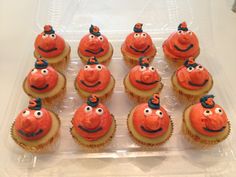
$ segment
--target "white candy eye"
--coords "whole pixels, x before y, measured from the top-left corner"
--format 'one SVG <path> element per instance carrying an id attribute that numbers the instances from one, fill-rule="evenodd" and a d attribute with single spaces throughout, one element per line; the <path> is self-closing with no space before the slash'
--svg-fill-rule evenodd
<path id="1" fill-rule="evenodd" d="M 200 65 L 199 64 L 196 68 L 196 69 L 201 70 L 203 70 L 203 67 Z"/>
<path id="2" fill-rule="evenodd" d="M 43 75 L 47 75 L 48 74 L 48 70 L 46 69 L 42 69 L 41 72 Z"/>
<path id="3" fill-rule="evenodd" d="M 223 110 L 220 108 L 216 108 L 215 110 L 215 114 L 216 113 L 220 115 L 224 114 L 223 113 Z"/>
<path id="4" fill-rule="evenodd" d="M 43 112 L 41 111 L 36 111 L 35 110 L 34 115 L 36 118 L 41 118 L 43 116 Z"/>
<path id="5" fill-rule="evenodd" d="M 44 33 L 42 36 L 43 39 L 47 38 L 48 36 L 49 35 Z"/>
<path id="6" fill-rule="evenodd" d="M 134 38 L 136 38 L 140 37 L 140 34 L 136 33 L 134 34 Z"/>
<path id="7" fill-rule="evenodd" d="M 35 69 L 32 69 L 31 73 L 33 74 L 37 72 L 37 69 L 33 68 Z"/>
<path id="8" fill-rule="evenodd" d="M 157 110 L 156 113 L 157 116 L 161 118 L 163 117 L 163 114 L 161 110 Z"/>
<path id="9" fill-rule="evenodd" d="M 144 66 L 140 66 L 140 71 L 145 71 L 146 69 L 146 67 Z"/>
<path id="10" fill-rule="evenodd" d="M 84 70 L 87 70 L 91 67 L 89 65 L 85 65 L 84 68 Z"/>
<path id="11" fill-rule="evenodd" d="M 142 33 L 141 36 L 145 38 L 147 35 L 146 33 Z"/>
<path id="12" fill-rule="evenodd" d="M 180 30 L 179 29 L 178 34 L 182 34 L 182 31 Z"/>
<path id="13" fill-rule="evenodd" d="M 212 112 L 209 110 L 205 110 L 203 114 L 206 116 L 212 115 Z"/>
<path id="14" fill-rule="evenodd" d="M 191 66 L 190 65 L 187 69 L 188 72 L 192 72 L 194 69 L 195 68 Z"/>
<path id="15" fill-rule="evenodd" d="M 94 39 L 95 36 L 91 34 L 90 36 L 89 34 L 89 39 Z"/>
<path id="16" fill-rule="evenodd" d="M 50 34 L 50 38 L 53 39 L 57 38 L 56 37 L 56 34 Z"/>
<path id="17" fill-rule="evenodd" d="M 84 110 L 85 112 L 89 112 L 92 111 L 92 107 L 90 106 L 86 106 Z"/>
<path id="18" fill-rule="evenodd" d="M 96 65 L 96 69 L 98 70 L 102 70 L 102 65 Z"/>
<path id="19" fill-rule="evenodd" d="M 100 36 L 99 39 L 101 41 L 103 41 L 104 40 L 102 36 Z"/>
<path id="20" fill-rule="evenodd" d="M 146 115 L 147 116 L 152 114 L 152 110 L 150 108 L 146 108 L 144 111 L 144 115 Z"/>
<path id="21" fill-rule="evenodd" d="M 102 108 L 98 108 L 97 107 L 96 112 L 98 115 L 102 115 L 104 112 Z"/>
<path id="22" fill-rule="evenodd" d="M 190 31 L 186 32 L 190 35 L 192 35 L 192 32 Z"/>
<path id="23" fill-rule="evenodd" d="M 26 110 L 24 111 L 23 111 L 22 115 L 23 117 L 27 117 L 30 113 L 30 111 Z"/>
<path id="24" fill-rule="evenodd" d="M 155 71 L 155 69 L 152 65 L 150 68 L 149 66 L 149 70 L 153 72 Z"/>

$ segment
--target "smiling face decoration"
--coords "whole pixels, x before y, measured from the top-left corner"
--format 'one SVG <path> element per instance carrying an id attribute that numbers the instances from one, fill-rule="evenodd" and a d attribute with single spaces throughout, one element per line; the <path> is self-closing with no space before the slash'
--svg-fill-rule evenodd
<path id="1" fill-rule="evenodd" d="M 226 128 L 228 121 L 227 116 L 224 111 L 222 107 L 221 107 L 213 101 L 214 96 L 212 95 L 206 95 L 200 99 L 200 103 L 193 105 L 190 114 L 190 118 L 192 125 L 195 130 L 203 135 L 210 136 L 215 136 L 222 132 Z"/>
<path id="2" fill-rule="evenodd" d="M 37 59 L 37 61 L 35 63 L 35 68 L 28 74 L 27 81 L 31 89 L 36 92 L 41 93 L 47 92 L 51 90 L 56 86 L 58 79 L 58 74 L 52 67 L 48 66 L 48 65 L 47 61 L 39 59 Z"/>
<path id="3" fill-rule="evenodd" d="M 152 66 L 149 66 L 149 58 L 144 57 L 140 57 L 142 58 L 139 58 L 139 65 L 136 66 L 132 68 L 129 74 L 129 78 L 132 85 L 141 90 L 149 90 L 156 87 L 158 83 L 161 80 L 156 69 Z"/>
<path id="4" fill-rule="evenodd" d="M 107 68 L 106 66 L 99 64 L 96 58 L 97 57 L 90 57 L 88 60 L 87 65 L 85 65 L 83 69 L 80 70 L 78 75 L 77 78 L 77 83 L 80 88 L 84 90 L 89 92 L 93 92 L 100 91 L 106 88 L 110 81 L 111 76 L 110 72 Z"/>
<path id="5" fill-rule="evenodd" d="M 133 114 L 133 122 L 135 130 L 141 135 L 150 138 L 155 138 L 159 136 L 162 136 L 168 129 L 170 124 L 170 120 L 169 116 L 165 110 L 165 109 L 160 106 L 160 99 L 158 94 L 154 94 L 147 103 L 143 103 L 143 104 L 137 106 Z"/>
<path id="6" fill-rule="evenodd" d="M 42 57 L 49 58 L 55 57 L 61 54 L 65 48 L 65 42 L 63 38 L 56 34 L 53 28 L 49 25 L 45 25 L 44 28 L 44 32 L 43 32 L 37 36 L 34 46 L 35 46 L 35 49 Z"/>
<path id="7" fill-rule="evenodd" d="M 94 56 L 98 58 L 99 57 L 101 57 L 108 53 L 110 46 L 108 40 L 105 36 L 101 34 L 99 29 L 97 26 L 91 25 L 90 29 L 89 30 L 90 33 L 86 35 L 81 39 L 78 50 L 79 50 L 79 54 L 80 52 L 83 56 L 90 57 Z"/>
<path id="8" fill-rule="evenodd" d="M 72 120 L 72 123 L 79 134 L 81 136 L 88 140 L 96 140 L 101 137 L 105 135 L 109 130 L 110 127 L 112 123 L 112 116 L 109 111 L 103 104 L 99 103 L 99 98 L 95 95 L 90 95 L 92 96 L 88 97 L 87 103 L 83 104 L 82 106 L 78 108 Z"/>
<path id="9" fill-rule="evenodd" d="M 41 98 L 38 98 L 30 100 L 28 108 L 24 109 L 17 117 L 15 121 L 15 128 L 17 132 L 18 135 L 22 138 L 26 140 L 36 140 L 41 138 L 47 134 L 51 128 L 52 122 L 51 116 L 47 110 L 41 107 Z"/>

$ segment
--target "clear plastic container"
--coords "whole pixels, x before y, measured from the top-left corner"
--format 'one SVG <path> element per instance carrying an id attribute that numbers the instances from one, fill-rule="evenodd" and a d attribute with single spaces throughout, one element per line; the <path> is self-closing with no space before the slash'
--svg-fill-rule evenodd
<path id="1" fill-rule="evenodd" d="M 5 136 L 4 142 L 8 158 L 5 169 L 3 172 L 6 176 L 17 173 L 10 170 L 13 168 L 18 169 L 44 168 L 48 164 L 54 164 L 70 160 L 72 161 L 81 160 L 85 158 L 120 158 L 143 157 L 149 158 L 155 156 L 159 159 L 155 163 L 164 158 L 170 158 L 174 161 L 180 158 L 185 158 L 189 161 L 198 162 L 203 165 L 219 164 L 208 171 L 196 169 L 186 169 L 180 164 L 176 164 L 171 169 L 159 168 L 161 175 L 180 174 L 184 170 L 191 174 L 212 174 L 211 170 L 220 171 L 224 171 L 231 168 L 235 160 L 235 136 L 234 131 L 236 124 L 234 117 L 234 107 L 230 100 L 230 84 L 225 77 L 220 65 L 217 62 L 218 58 L 212 52 L 214 48 L 211 25 L 210 1 L 205 2 L 200 13 L 194 10 L 194 6 L 201 4 L 186 0 L 181 1 L 169 0 L 152 0 L 144 1 L 138 0 L 132 1 L 122 0 L 118 1 L 112 0 L 108 1 L 66 0 L 53 0 L 49 1 L 43 0 L 38 1 L 35 19 L 35 35 L 41 32 L 44 24 L 51 24 L 57 32 L 67 40 L 72 47 L 71 61 L 66 72 L 67 82 L 67 91 L 65 99 L 52 109 L 58 113 L 62 123 L 60 140 L 56 145 L 55 152 L 40 154 L 32 154 L 24 151 L 14 143 L 9 134 L 11 125 L 19 111 L 26 107 L 28 102 L 28 98 L 23 91 L 19 89 L 27 73 L 33 66 L 33 45 L 22 63 L 10 101 L 9 99 L 8 107 L 5 118 L 1 123 L 3 128 L 1 131 Z M 178 24 L 183 21 L 186 21 L 190 29 L 195 32 L 199 38 L 201 51 L 197 61 L 205 66 L 213 76 L 214 82 L 214 88 L 209 92 L 216 96 L 216 102 L 223 106 L 226 111 L 232 125 L 231 135 L 223 142 L 211 148 L 201 149 L 198 148 L 187 141 L 181 131 L 182 115 L 184 108 L 191 103 L 191 101 L 181 100 L 172 89 L 170 78 L 175 68 L 169 66 L 163 57 L 162 44 L 171 32 L 176 31 Z M 79 41 L 88 31 L 90 24 L 98 25 L 102 33 L 106 35 L 114 48 L 114 53 L 109 68 L 116 80 L 116 84 L 113 95 L 105 103 L 114 115 L 117 122 L 117 131 L 111 143 L 102 150 L 98 152 L 89 152 L 84 150 L 74 142 L 70 134 L 71 121 L 74 111 L 82 104 L 82 100 L 75 91 L 73 83 L 76 75 L 83 65 L 76 53 Z M 158 53 L 154 60 L 153 64 L 158 70 L 163 80 L 164 87 L 161 93 L 161 105 L 167 109 L 174 123 L 174 131 L 172 137 L 163 145 L 157 148 L 143 148 L 133 142 L 128 133 L 126 122 L 129 111 L 134 107 L 136 103 L 129 99 L 124 91 L 123 79 L 130 69 L 124 62 L 120 50 L 121 44 L 125 38 L 132 30 L 133 26 L 136 22 L 140 22 L 144 23 L 143 30 L 149 33 L 158 49 Z M 60 170 L 55 170 L 52 174 L 56 176 L 63 175 Z M 76 175 L 75 171 L 71 170 L 71 176 Z M 126 176 L 135 175 L 127 171 Z M 226 83 L 229 87 L 225 88 Z M 28 171 L 27 174 L 33 174 Z"/>

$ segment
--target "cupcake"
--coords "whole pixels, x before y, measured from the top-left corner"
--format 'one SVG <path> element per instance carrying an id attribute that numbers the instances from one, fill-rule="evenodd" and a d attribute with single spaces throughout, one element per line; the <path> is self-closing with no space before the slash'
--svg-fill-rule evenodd
<path id="1" fill-rule="evenodd" d="M 84 63 L 86 63 L 90 57 L 94 56 L 98 59 L 99 63 L 108 64 L 108 63 L 111 59 L 113 54 L 113 48 L 111 44 L 108 40 L 107 37 L 100 33 L 100 29 L 97 26 L 91 25 L 89 29 L 89 34 L 86 34 L 80 41 L 78 48 L 78 54 L 81 59 Z"/>
<path id="2" fill-rule="evenodd" d="M 153 60 L 156 54 L 156 48 L 153 43 L 151 38 L 150 35 L 145 32 L 143 32 L 142 28 L 143 24 L 139 23 L 136 23 L 133 29 L 134 32 L 130 33 L 126 38 L 124 43 L 123 43 L 121 47 L 121 51 L 125 60 L 128 64 L 132 66 L 137 65 L 139 61 L 138 59 L 143 56 L 148 57 L 150 60 L 151 61 Z"/>
<path id="3" fill-rule="evenodd" d="M 26 94 L 31 97 L 37 97 L 41 98 L 44 103 L 44 104 L 49 105 L 63 98 L 66 88 L 66 80 L 65 76 L 61 73 L 57 71 L 52 67 L 48 65 L 47 61 L 42 59 L 38 59 L 35 63 L 35 68 L 33 68 L 25 79 L 23 83 L 23 88 Z"/>
<path id="4" fill-rule="evenodd" d="M 85 147 L 94 148 L 98 147 L 102 147 L 111 140 L 114 135 L 116 128 L 116 123 L 114 117 L 109 111 L 107 107 L 99 102 L 99 98 L 96 95 L 92 95 L 88 97 L 87 102 L 82 105 L 76 110 L 72 120 L 72 124 L 71 133 L 76 142 Z"/>
<path id="5" fill-rule="evenodd" d="M 126 92 L 133 98 L 139 102 L 143 102 L 148 100 L 154 93 L 158 93 L 162 90 L 163 86 L 161 82 L 161 78 L 158 73 L 158 72 L 153 66 L 149 66 L 149 62 L 150 62 L 149 58 L 144 57 L 140 57 L 139 60 L 139 65 L 136 66 L 132 68 L 130 72 L 128 73 L 124 79 L 124 84 Z"/>
<path id="6" fill-rule="evenodd" d="M 40 98 L 36 98 L 29 101 L 29 103 L 28 108 L 26 108 L 20 112 L 18 116 L 16 118 L 11 128 L 11 135 L 14 141 L 20 146 L 24 149 L 31 152 L 38 152 L 42 151 L 49 150 L 50 145 L 55 142 L 55 141 L 59 134 L 60 124 L 60 120 L 56 114 L 42 107 L 41 99 Z"/>
<path id="7" fill-rule="evenodd" d="M 148 101 L 148 103 L 143 103 L 133 108 L 128 116 L 127 124 L 129 132 L 136 142 L 143 145 L 152 146 L 160 145 L 168 140 L 172 134 L 173 130 L 173 124 L 170 118 L 170 117 L 164 108 L 160 106 L 160 99 L 158 94 L 153 94 L 153 95 Z"/>
<path id="8" fill-rule="evenodd" d="M 164 41 L 163 46 L 163 50 L 166 57 L 166 58 L 179 63 L 182 63 L 187 59 L 191 57 L 195 58 L 199 55 L 200 51 L 198 39 L 194 32 L 193 32 L 189 30 L 188 31 L 187 24 L 184 22 L 178 26 L 178 31 L 173 33 L 169 36 L 167 40 Z"/>
<path id="9" fill-rule="evenodd" d="M 184 62 L 184 65 L 180 67 L 176 70 L 172 76 L 172 84 L 175 90 L 181 94 L 182 94 L 190 98 L 191 97 L 196 98 L 200 97 L 209 92 L 211 89 L 213 85 L 213 81 L 212 77 L 208 71 L 201 65 L 196 63 L 193 59 L 192 57 Z"/>
<path id="10" fill-rule="evenodd" d="M 44 25 L 44 31 L 40 34 L 37 37 L 34 44 L 35 48 L 34 55 L 37 59 L 43 58 L 46 59 L 51 66 L 61 71 L 65 69 L 70 58 L 70 52 L 71 50 L 69 44 L 65 42 L 63 38 L 57 34 L 55 32 L 52 26 L 48 25 Z"/>
<path id="11" fill-rule="evenodd" d="M 203 96 L 200 100 L 200 103 L 197 103 L 186 108 L 183 114 L 183 127 L 184 133 L 188 135 L 188 136 L 193 142 L 197 142 L 197 143 L 209 145 L 210 144 L 215 144 L 220 142 L 227 138 L 230 132 L 230 122 L 229 122 L 226 114 L 222 107 L 215 103 L 213 99 L 215 97 L 212 95 L 205 95 L 207 96 Z"/>
<path id="12" fill-rule="evenodd" d="M 81 96 L 86 98 L 90 96 L 91 94 L 95 94 L 99 97 L 103 99 L 107 98 L 112 92 L 115 85 L 115 80 L 111 74 L 107 67 L 99 63 L 96 57 L 90 57 L 87 62 L 87 66 L 86 64 L 79 72 L 75 80 L 75 87 L 78 92 Z"/>

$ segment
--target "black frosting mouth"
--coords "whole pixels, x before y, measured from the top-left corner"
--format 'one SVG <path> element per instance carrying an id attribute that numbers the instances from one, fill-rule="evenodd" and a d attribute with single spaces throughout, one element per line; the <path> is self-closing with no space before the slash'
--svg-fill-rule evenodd
<path id="1" fill-rule="evenodd" d="M 95 55 L 100 53 L 104 51 L 103 47 L 102 49 L 101 47 L 98 51 L 94 51 L 87 49 L 85 51 L 92 54 L 96 54 Z"/>
<path id="2" fill-rule="evenodd" d="M 46 89 L 49 85 L 49 84 L 44 85 L 46 86 L 41 87 L 37 87 L 33 85 L 31 85 L 31 87 L 37 90 L 42 90 Z"/>
<path id="3" fill-rule="evenodd" d="M 156 133 L 160 131 L 162 131 L 162 130 L 161 126 L 159 129 L 153 130 L 148 130 L 143 126 L 141 126 L 141 129 L 146 132 L 149 133 Z"/>
<path id="4" fill-rule="evenodd" d="M 213 130 L 206 127 L 202 128 L 205 130 L 209 132 L 219 132 L 223 131 L 226 127 L 225 126 L 217 130 Z"/>
<path id="5" fill-rule="evenodd" d="M 203 86 L 209 81 L 207 80 L 206 80 L 201 84 L 197 84 L 190 81 L 188 83 L 192 86 L 202 87 Z"/>
<path id="6" fill-rule="evenodd" d="M 82 80 L 80 80 L 81 83 L 87 87 L 95 87 L 101 84 L 101 81 L 99 81 L 92 85 L 90 85 L 86 83 Z"/>
<path id="7" fill-rule="evenodd" d="M 103 129 L 101 128 L 103 127 L 99 127 L 95 129 L 88 129 L 80 125 L 78 125 L 78 129 L 79 128 L 84 131 L 88 133 L 95 133 Z"/>
<path id="8" fill-rule="evenodd" d="M 152 85 L 158 82 L 160 82 L 160 80 L 158 80 L 148 83 L 146 83 L 140 80 L 136 80 L 136 82 L 144 85 Z"/>
<path id="9" fill-rule="evenodd" d="M 182 52 L 185 52 L 189 50 L 193 47 L 193 44 L 190 44 L 186 49 L 182 49 L 180 48 L 176 45 L 174 45 L 175 49 Z"/>
<path id="10" fill-rule="evenodd" d="M 42 133 L 43 131 L 43 129 L 39 129 L 37 132 L 27 133 L 20 129 L 20 130 L 17 131 L 23 136 L 28 137 L 34 137 Z"/>
<path id="11" fill-rule="evenodd" d="M 42 51 L 47 53 L 57 50 L 57 48 L 52 48 L 47 50 L 42 48 L 43 47 L 38 46 L 38 49 Z"/>
<path id="12" fill-rule="evenodd" d="M 150 47 L 150 45 L 149 45 L 143 50 L 139 50 L 135 48 L 132 46 L 129 47 L 136 52 L 141 53 L 145 53 Z"/>

